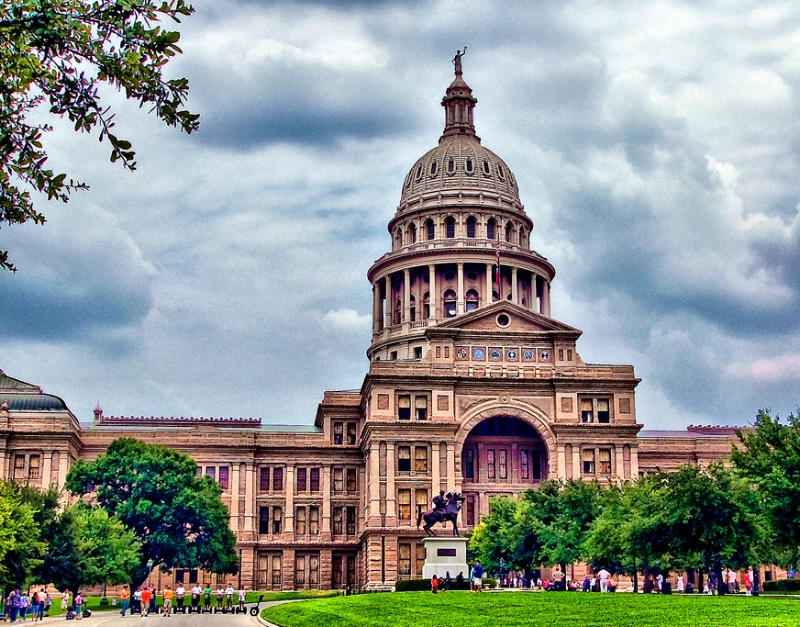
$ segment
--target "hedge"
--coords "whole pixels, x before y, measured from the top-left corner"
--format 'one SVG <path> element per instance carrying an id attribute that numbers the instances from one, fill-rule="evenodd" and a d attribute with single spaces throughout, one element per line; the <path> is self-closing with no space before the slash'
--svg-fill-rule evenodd
<path id="1" fill-rule="evenodd" d="M 800 592 L 800 579 L 783 579 L 779 580 L 767 581 L 763 582 L 763 592 L 772 592 L 789 593 Z"/>
<path id="2" fill-rule="evenodd" d="M 408 580 L 399 580 L 396 582 L 395 589 L 398 592 L 427 591 L 431 589 L 431 579 L 410 579 Z M 451 579 L 450 590 L 470 590 L 469 580 L 464 580 L 460 585 L 455 579 Z M 497 580 L 493 578 L 485 577 L 483 583 L 484 588 L 493 588 L 497 587 Z M 440 588 L 441 591 L 446 588 Z"/>

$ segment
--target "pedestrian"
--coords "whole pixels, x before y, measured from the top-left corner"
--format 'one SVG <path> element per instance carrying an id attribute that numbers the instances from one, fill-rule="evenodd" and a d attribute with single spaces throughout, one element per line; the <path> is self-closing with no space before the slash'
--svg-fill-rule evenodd
<path id="1" fill-rule="evenodd" d="M 473 571 L 473 580 L 475 591 L 479 593 L 482 591 L 482 580 L 484 571 L 480 561 L 476 561 Z"/>
<path id="2" fill-rule="evenodd" d="M 21 597 L 19 589 L 13 589 L 11 593 L 7 602 L 9 609 L 9 618 L 11 623 L 15 622 L 19 615 L 20 609 L 20 605 Z"/>
<path id="3" fill-rule="evenodd" d="M 471 592 L 475 591 L 474 581 L 474 577 L 475 567 L 473 564 L 473 566 L 470 570 L 469 577 L 469 588 L 470 592 Z"/>
<path id="4" fill-rule="evenodd" d="M 157 614 L 156 601 L 157 603 L 157 594 L 158 594 L 156 586 L 150 581 L 149 588 L 151 593 L 150 596 L 149 609 L 148 607 L 149 613 Z"/>
<path id="5" fill-rule="evenodd" d="M 725 576 L 729 594 L 736 594 L 737 580 L 736 572 L 729 568 L 728 568 Z"/>
<path id="6" fill-rule="evenodd" d="M 125 617 L 129 604 L 129 590 L 127 585 L 123 585 L 120 597 L 121 597 L 121 610 L 120 612 L 121 616 Z"/>
<path id="7" fill-rule="evenodd" d="M 685 590 L 684 577 L 681 573 L 677 578 L 677 591 L 682 594 Z"/>
<path id="8" fill-rule="evenodd" d="M 62 595 L 61 602 L 61 608 L 62 612 L 66 612 L 70 606 L 70 594 L 69 590 L 65 590 Z"/>
<path id="9" fill-rule="evenodd" d="M 599 588 L 601 593 L 605 593 L 608 592 L 608 585 L 610 580 L 611 574 L 607 569 L 603 568 L 596 574 L 599 579 Z"/>
<path id="10" fill-rule="evenodd" d="M 663 593 L 664 578 L 662 573 L 660 571 L 656 577 L 656 590 L 654 590 L 658 593 Z"/>
<path id="11" fill-rule="evenodd" d="M 200 611 L 199 600 L 200 602 L 200 596 L 202 592 L 202 588 L 200 587 L 199 583 L 195 583 L 195 584 L 191 591 L 191 611 L 199 613 Z"/>
<path id="12" fill-rule="evenodd" d="M 174 591 L 172 590 L 170 585 L 166 585 L 163 594 L 163 599 L 162 614 L 167 617 L 171 617 L 172 611 L 172 600 L 174 595 Z"/>
<path id="13" fill-rule="evenodd" d="M 20 620 L 24 622 L 27 620 L 28 610 L 30 603 L 30 599 L 27 592 L 23 591 L 20 596 L 20 606 L 19 612 L 20 616 Z"/>
<path id="14" fill-rule="evenodd" d="M 149 613 L 151 597 L 152 593 L 148 586 L 145 585 L 141 591 L 141 617 L 147 617 Z"/>
<path id="15" fill-rule="evenodd" d="M 556 565 L 551 575 L 551 579 L 553 583 L 553 590 L 563 590 L 563 584 L 565 575 L 561 570 L 559 565 Z"/>
<path id="16" fill-rule="evenodd" d="M 240 586 L 238 593 L 238 597 L 239 611 L 244 614 L 246 609 L 245 607 L 246 597 L 246 593 L 244 588 Z"/>
<path id="17" fill-rule="evenodd" d="M 133 600 L 132 602 L 131 613 L 132 615 L 136 610 L 141 616 L 142 610 L 141 593 L 141 589 L 138 585 L 132 596 Z"/>
<path id="18" fill-rule="evenodd" d="M 753 589 L 753 570 L 752 566 L 749 566 L 744 578 L 746 594 L 749 596 L 752 595 Z"/>
<path id="19" fill-rule="evenodd" d="M 233 586 L 230 581 L 225 591 L 227 611 L 232 613 L 233 607 L 233 598 L 235 591 Z"/>
<path id="20" fill-rule="evenodd" d="M 433 594 L 437 594 L 439 586 L 439 581 L 438 577 L 434 574 L 432 577 L 431 582 L 431 590 Z"/>
<path id="21" fill-rule="evenodd" d="M 76 620 L 82 620 L 82 610 L 83 600 L 79 590 L 74 597 L 74 604 L 75 608 Z"/>
<path id="22" fill-rule="evenodd" d="M 179 582 L 177 587 L 175 591 L 175 598 L 177 606 L 176 612 L 179 611 L 182 613 L 184 612 L 183 607 L 185 592 L 186 592 L 182 582 Z"/>

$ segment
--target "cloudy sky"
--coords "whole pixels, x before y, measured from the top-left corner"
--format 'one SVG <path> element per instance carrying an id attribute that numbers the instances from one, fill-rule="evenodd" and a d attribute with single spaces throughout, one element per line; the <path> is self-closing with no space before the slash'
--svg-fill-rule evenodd
<path id="1" fill-rule="evenodd" d="M 632 363 L 642 381 L 637 391 L 638 419 L 649 428 L 680 428 L 690 424 L 747 424 L 762 406 L 786 416 L 800 401 L 800 5 L 796 1 L 499 3 L 495 0 L 443 0 L 435 2 L 196 0 L 197 13 L 182 25 L 184 54 L 169 71 L 191 79 L 190 107 L 203 116 L 200 133 L 183 136 L 112 94 L 108 102 L 119 105 L 118 134 L 134 142 L 140 167 L 134 174 L 108 162 L 108 146 L 59 128 L 47 138 L 53 168 L 92 184 L 66 205 L 40 203 L 48 224 L 0 229 L 0 248 L 9 248 L 19 271 L 0 275 L 0 369 L 63 398 L 80 420 L 89 421 L 98 400 L 106 415 L 245 416 L 277 423 L 311 424 L 324 390 L 358 388 L 368 367 L 364 353 L 370 338 L 371 289 L 365 271 L 391 244 L 385 227 L 395 211 L 405 173 L 439 139 L 444 119 L 440 101 L 452 77 L 452 56 L 465 45 L 464 74 L 479 101 L 475 116 L 478 135 L 515 170 L 526 210 L 536 224 L 531 246 L 554 263 L 553 316 L 584 331 L 578 350 L 587 363 Z"/>

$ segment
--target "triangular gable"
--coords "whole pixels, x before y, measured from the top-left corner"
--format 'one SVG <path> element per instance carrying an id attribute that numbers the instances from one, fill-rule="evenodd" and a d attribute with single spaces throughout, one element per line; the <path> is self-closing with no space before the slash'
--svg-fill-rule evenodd
<path id="1" fill-rule="evenodd" d="M 579 337 L 583 332 L 566 324 L 531 311 L 523 307 L 507 301 L 500 301 L 462 315 L 441 322 L 431 329 L 457 329 L 465 331 L 484 331 L 528 333 L 556 333 Z M 508 324 L 504 326 L 498 323 L 498 318 L 504 314 L 508 319 Z"/>

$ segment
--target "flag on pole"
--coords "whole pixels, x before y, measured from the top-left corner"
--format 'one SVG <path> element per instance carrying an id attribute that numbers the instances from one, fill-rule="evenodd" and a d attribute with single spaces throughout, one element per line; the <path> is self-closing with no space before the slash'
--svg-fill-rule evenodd
<path id="1" fill-rule="evenodd" d="M 495 281 L 497 289 L 498 300 L 502 300 L 500 272 L 500 243 L 498 239 L 496 246 L 496 264 Z"/>

